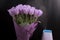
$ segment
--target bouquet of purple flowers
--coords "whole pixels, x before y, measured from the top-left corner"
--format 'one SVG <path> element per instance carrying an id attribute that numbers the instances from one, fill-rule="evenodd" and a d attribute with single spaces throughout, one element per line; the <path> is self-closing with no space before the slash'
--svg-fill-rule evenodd
<path id="1" fill-rule="evenodd" d="M 41 22 L 37 20 L 39 19 L 38 18 L 43 14 L 43 11 L 39 9 L 34 8 L 36 7 L 32 7 L 29 5 L 24 5 L 20 4 L 15 7 L 12 7 L 12 8 L 8 10 L 9 14 L 12 16 L 13 20 L 16 33 L 17 39 L 18 40 L 29 40 L 29 39 L 33 33 L 36 28 L 35 27 L 37 26 L 38 22 Z"/>

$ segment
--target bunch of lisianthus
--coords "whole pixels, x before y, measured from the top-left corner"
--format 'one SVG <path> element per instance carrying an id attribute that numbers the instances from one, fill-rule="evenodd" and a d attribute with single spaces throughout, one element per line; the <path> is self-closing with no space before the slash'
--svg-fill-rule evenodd
<path id="1" fill-rule="evenodd" d="M 21 25 L 25 26 L 23 25 L 28 25 L 34 22 L 37 22 L 39 17 L 43 14 L 43 13 L 41 9 L 37 9 L 34 7 L 29 6 L 31 5 L 24 5 L 20 4 L 15 7 L 13 7 L 7 11 L 9 12 L 9 13 L 13 18 L 17 24 Z"/>

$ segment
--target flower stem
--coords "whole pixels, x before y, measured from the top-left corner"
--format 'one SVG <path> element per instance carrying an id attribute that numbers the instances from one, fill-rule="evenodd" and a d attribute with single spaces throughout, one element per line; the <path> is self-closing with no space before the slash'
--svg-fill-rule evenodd
<path id="1" fill-rule="evenodd" d="M 30 23 L 32 23 L 32 14 L 30 17 Z"/>
<path id="2" fill-rule="evenodd" d="M 27 25 L 27 20 L 28 18 L 26 13 L 26 15 L 26 23 Z"/>
<path id="3" fill-rule="evenodd" d="M 23 14 L 21 14 L 21 20 L 22 18 L 21 22 L 23 25 L 24 21 L 23 23 L 24 19 L 23 21 L 24 17 L 23 19 Z"/>
<path id="4" fill-rule="evenodd" d="M 35 23 L 37 21 L 38 17 L 36 17 L 35 19 Z"/>

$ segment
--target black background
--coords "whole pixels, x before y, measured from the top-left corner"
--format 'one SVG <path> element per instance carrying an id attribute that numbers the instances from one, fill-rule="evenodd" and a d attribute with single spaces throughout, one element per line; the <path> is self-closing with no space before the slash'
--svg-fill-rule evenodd
<path id="1" fill-rule="evenodd" d="M 33 35 L 30 39 L 31 40 L 40 40 L 42 35 L 42 32 L 45 27 L 48 29 L 51 29 L 53 32 L 53 36 L 54 40 L 60 40 L 60 30 L 59 32 L 60 28 L 60 17 L 59 19 L 60 15 L 59 13 L 60 13 L 59 9 L 60 11 L 60 7 L 59 3 L 60 1 L 58 0 L 0 0 L 0 26 L 1 32 L 0 30 L 1 35 L 0 33 L 1 37 L 1 39 L 0 40 L 4 40 L 2 39 L 9 40 L 16 40 L 16 36 L 14 27 L 13 23 L 12 18 L 9 14 L 7 10 L 13 6 L 15 6 L 19 4 L 30 4 L 32 6 L 36 6 L 34 7 L 39 8 L 43 10 L 44 12 L 44 14 L 38 19 L 42 21 L 42 23 L 40 23 L 37 25 L 37 29 L 35 31 Z"/>

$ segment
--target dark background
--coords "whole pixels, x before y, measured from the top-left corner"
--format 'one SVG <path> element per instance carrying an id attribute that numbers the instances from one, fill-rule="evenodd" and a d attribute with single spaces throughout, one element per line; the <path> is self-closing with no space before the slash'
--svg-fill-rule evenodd
<path id="1" fill-rule="evenodd" d="M 36 8 L 41 9 L 44 11 L 44 14 L 38 19 L 41 20 L 42 23 L 39 23 L 36 30 L 35 31 L 33 35 L 30 39 L 31 40 L 40 40 L 42 35 L 42 32 L 44 28 L 49 29 L 51 29 L 53 32 L 53 36 L 54 40 L 60 40 L 60 0 L 0 0 L 0 34 L 1 32 L 0 36 L 1 34 L 1 39 L 0 40 L 4 40 L 2 39 L 9 40 L 16 40 L 16 36 L 14 27 L 13 23 L 12 18 L 7 11 L 7 10 L 13 6 L 15 6 L 19 4 L 30 4 L 31 6 L 35 6 Z"/>

